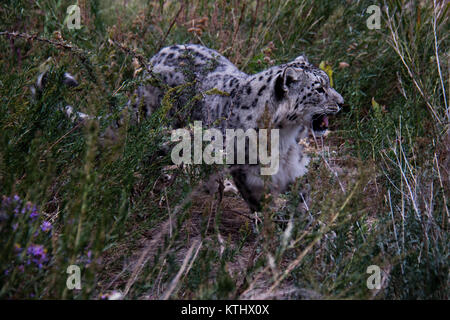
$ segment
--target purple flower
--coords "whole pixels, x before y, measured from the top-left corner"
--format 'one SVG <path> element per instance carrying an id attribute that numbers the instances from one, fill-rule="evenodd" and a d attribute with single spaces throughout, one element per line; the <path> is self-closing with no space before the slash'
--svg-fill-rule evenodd
<path id="1" fill-rule="evenodd" d="M 41 245 L 31 244 L 29 248 L 27 250 L 27 254 L 31 256 L 33 256 L 32 257 L 31 261 L 35 263 L 38 267 L 40 270 L 43 266 L 43 262 L 44 263 L 48 260 L 47 255 L 46 256 L 47 250 Z M 29 261 L 26 263 L 29 264 Z"/>
<path id="2" fill-rule="evenodd" d="M 47 221 L 43 221 L 40 227 L 42 228 L 40 229 L 44 232 L 47 232 L 51 230 L 52 228 L 52 227 L 51 223 Z"/>
<path id="3" fill-rule="evenodd" d="M 7 197 L 3 195 L 2 198 L 2 208 L 8 208 L 10 205 L 12 201 L 11 197 Z"/>
<path id="4" fill-rule="evenodd" d="M 45 254 L 43 245 L 39 245 L 31 244 L 27 251 L 28 254 L 30 255 L 37 256 L 41 256 Z"/>
<path id="5" fill-rule="evenodd" d="M 32 211 L 30 215 L 30 218 L 33 219 L 39 216 L 39 214 L 37 210 L 36 206 L 33 206 Z"/>
<path id="6" fill-rule="evenodd" d="M 92 261 L 92 252 L 90 249 L 87 253 L 86 265 L 90 265 Z"/>
<path id="7" fill-rule="evenodd" d="M 39 214 L 37 207 L 30 202 L 28 202 L 24 204 L 20 197 L 17 194 L 12 197 L 10 197 L 2 196 L 0 207 L 2 209 L 9 209 L 13 211 L 15 217 L 19 214 L 23 214 L 24 215 L 28 213 L 30 213 L 30 218 L 34 219 L 35 218 L 40 215 Z"/>

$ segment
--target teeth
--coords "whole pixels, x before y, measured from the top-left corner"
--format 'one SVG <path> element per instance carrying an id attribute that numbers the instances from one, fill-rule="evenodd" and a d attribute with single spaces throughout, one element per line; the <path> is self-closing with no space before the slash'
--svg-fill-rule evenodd
<path id="1" fill-rule="evenodd" d="M 328 127 L 329 125 L 328 117 L 326 116 L 324 116 L 322 120 L 322 124 L 321 125 L 325 127 Z"/>
<path id="2" fill-rule="evenodd" d="M 328 129 L 329 125 L 329 120 L 327 115 L 321 114 L 323 115 L 318 115 L 314 116 L 312 122 L 312 126 L 313 130 L 318 131 L 325 131 Z"/>

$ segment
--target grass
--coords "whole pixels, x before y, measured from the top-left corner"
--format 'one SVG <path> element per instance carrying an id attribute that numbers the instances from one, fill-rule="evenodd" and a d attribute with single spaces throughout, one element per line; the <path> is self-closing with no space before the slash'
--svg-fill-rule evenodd
<path id="1" fill-rule="evenodd" d="M 449 145 L 449 75 L 448 4 L 443 1 L 384 1 L 380 30 L 368 30 L 365 10 L 374 1 L 206 1 L 84 1 L 78 1 L 83 11 L 82 29 L 70 30 L 63 24 L 70 1 L 4 1 L 0 6 L 0 194 L 2 198 L 0 208 L 0 299 L 103 299 L 117 293 L 124 299 L 244 299 L 265 298 L 288 299 L 448 299 Z M 167 91 L 161 110 L 135 126 L 128 122 L 115 133 L 107 129 L 140 84 L 148 81 L 142 71 L 145 61 L 165 45 L 190 42 L 199 43 L 220 51 L 245 72 L 253 73 L 305 54 L 313 64 L 327 63 L 332 69 L 335 89 L 346 99 L 344 110 L 332 120 L 332 131 L 327 137 L 303 141 L 312 158 L 307 176 L 300 178 L 290 191 L 276 199 L 269 199 L 261 213 L 251 214 L 239 195 L 206 195 L 199 183 L 217 168 L 204 165 L 173 167 L 170 158 L 159 151 L 170 138 L 166 112 L 178 99 L 177 90 Z M 75 125 L 58 110 L 68 104 L 85 113 L 110 117 Z M 81 290 L 69 290 L 66 286 L 68 265 L 81 267 Z M 381 289 L 369 290 L 366 284 L 370 264 L 381 267 Z M 49 81 L 44 91 L 33 98 L 30 88 L 41 71 L 49 70 Z M 65 70 L 75 75 L 81 86 L 71 89 L 58 84 Z M 306 205 L 300 202 L 299 190 L 308 189 Z"/>

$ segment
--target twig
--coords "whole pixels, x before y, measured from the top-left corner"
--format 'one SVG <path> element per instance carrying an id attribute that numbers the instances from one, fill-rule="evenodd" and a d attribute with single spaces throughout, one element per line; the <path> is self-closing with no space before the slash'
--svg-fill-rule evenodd
<path id="1" fill-rule="evenodd" d="M 37 41 L 42 42 L 53 45 L 54 46 L 69 50 L 81 55 L 85 55 L 86 53 L 90 54 L 90 52 L 88 51 L 83 50 L 68 42 L 63 40 L 58 41 L 40 37 L 37 35 L 32 35 L 25 33 L 5 31 L 1 31 L 3 32 L 0 32 L 0 36 L 5 36 L 17 38 L 18 37 L 33 41 Z"/>
<path id="2" fill-rule="evenodd" d="M 165 198 L 166 198 L 166 202 L 169 218 L 169 236 L 171 239 L 172 235 L 172 220 L 170 207 L 169 205 L 169 201 L 167 193 L 167 188 L 164 188 Z"/>
<path id="3" fill-rule="evenodd" d="M 346 192 L 344 187 L 339 178 L 337 172 L 332 169 L 328 162 L 323 154 L 323 152 L 319 152 L 326 165 L 330 171 L 331 172 L 333 173 L 336 178 L 343 193 L 345 193 Z M 318 147 L 318 145 L 316 137 L 314 133 L 314 131 L 312 131 L 314 140 L 316 144 L 317 149 Z M 322 142 L 322 148 L 323 146 L 323 140 Z"/>
<path id="4" fill-rule="evenodd" d="M 250 217 L 244 213 L 242 213 L 236 210 L 230 209 L 226 209 L 232 212 L 240 215 L 252 221 L 253 221 L 253 218 Z"/>
<path id="5" fill-rule="evenodd" d="M 278 287 L 281 282 L 298 266 L 306 255 L 321 238 L 330 228 L 329 226 L 331 226 L 352 198 L 358 188 L 359 188 L 360 180 L 355 186 L 342 205 L 338 211 L 333 215 L 328 223 L 323 225 L 319 231 L 318 234 L 299 255 L 295 260 L 291 262 L 283 273 L 279 276 L 277 278 L 272 286 L 268 290 L 267 294 L 269 294 Z"/>
<path id="6" fill-rule="evenodd" d="M 70 130 L 67 132 L 56 141 L 46 150 L 44 152 L 40 160 L 42 161 L 42 158 L 56 145 L 63 140 L 66 136 L 70 134 L 80 127 L 81 125 L 85 123 L 85 120 L 82 120 L 77 124 Z"/>
<path id="7" fill-rule="evenodd" d="M 181 4 L 181 6 L 177 13 L 175 15 L 169 27 L 164 36 L 159 43 L 157 47 L 157 51 L 159 51 L 164 43 L 174 25 L 179 15 L 182 11 L 184 7 L 184 4 Z"/>
<path id="8" fill-rule="evenodd" d="M 428 98 L 426 97 L 421 85 L 420 80 L 421 79 L 417 80 L 413 72 L 413 71 L 405 60 L 402 48 L 400 44 L 399 37 L 397 32 L 394 28 L 393 15 L 392 18 L 389 14 L 388 7 L 386 6 L 387 13 L 388 19 L 387 18 L 388 24 L 387 22 L 391 35 L 391 41 L 387 41 L 397 54 L 405 67 L 409 75 L 415 86 L 424 100 L 427 106 L 438 123 L 442 125 L 442 122 L 437 113 L 434 107 L 430 103 Z"/>
<path id="9" fill-rule="evenodd" d="M 140 64 L 148 71 L 151 72 L 153 66 L 150 65 L 152 64 L 148 64 L 144 56 L 125 46 L 117 41 L 113 39 L 109 39 L 109 43 L 116 46 L 121 50 L 137 59 Z"/>
<path id="10" fill-rule="evenodd" d="M 195 259 L 200 248 L 203 242 L 195 241 L 187 252 L 182 265 L 177 274 L 173 279 L 171 282 L 169 287 L 163 295 L 161 299 L 164 300 L 168 300 L 168 299 L 176 287 L 182 275 L 183 274 L 192 255 L 194 248 L 197 247 L 196 253 L 193 259 Z M 192 260 L 190 265 L 191 267 L 192 265 Z M 189 270 L 189 268 L 186 272 L 186 274 Z"/>
<path id="11" fill-rule="evenodd" d="M 89 58 L 92 54 L 90 51 L 82 49 L 71 43 L 67 41 L 63 40 L 53 40 L 41 37 L 36 34 L 32 35 L 25 33 L 5 31 L 0 32 L 0 36 L 4 36 L 18 38 L 22 38 L 31 41 L 36 41 L 48 44 L 63 49 L 68 50 L 78 56 L 84 66 L 87 70 L 90 77 L 97 83 L 99 83 L 96 75 L 94 72 L 94 67 L 90 62 Z"/>
<path id="12" fill-rule="evenodd" d="M 274 15 L 272 19 L 266 26 L 265 30 L 258 37 L 258 41 L 255 42 L 251 47 L 249 51 L 249 53 L 245 60 L 242 64 L 243 67 L 246 67 L 250 61 L 253 55 L 254 50 L 259 46 L 266 37 L 267 33 L 271 29 L 273 25 L 280 15 L 283 9 L 289 4 L 290 0 L 288 0 L 283 2 L 278 6 L 276 14 Z"/>
<path id="13" fill-rule="evenodd" d="M 160 232 L 152 239 L 147 247 L 143 251 L 137 263 L 136 264 L 132 274 L 127 283 L 125 289 L 123 293 L 123 299 L 127 295 L 133 284 L 135 283 L 140 272 L 149 259 L 150 259 L 149 254 L 158 244 L 163 236 L 166 234 L 169 228 L 169 220 L 167 220 L 160 226 Z M 192 194 L 196 192 L 198 188 L 196 188 L 187 196 L 185 198 L 178 206 L 176 206 L 172 213 L 174 217 L 185 205 L 187 203 L 191 200 Z"/>
<path id="14" fill-rule="evenodd" d="M 436 63 L 439 75 L 444 100 L 447 119 L 450 123 L 450 115 L 449 108 L 447 103 L 446 92 L 442 74 L 440 65 L 440 61 L 438 51 L 437 30 L 437 19 L 440 14 L 445 6 L 446 5 L 442 5 L 442 6 L 439 12 L 437 12 L 436 0 L 434 0 L 433 3 L 433 29 L 434 39 L 435 49 Z M 442 3 L 444 4 L 445 2 Z"/>
<path id="15" fill-rule="evenodd" d="M 116 46 L 121 50 L 127 54 L 131 55 L 132 57 L 136 58 L 140 65 L 145 68 L 145 69 L 148 73 L 150 78 L 154 79 L 156 82 L 158 87 L 163 89 L 167 91 L 170 87 L 159 78 L 153 71 L 153 65 L 149 62 L 147 62 L 146 58 L 141 54 L 140 54 L 126 46 L 113 39 L 109 39 L 109 43 Z"/>
<path id="16" fill-rule="evenodd" d="M 161 231 L 153 238 L 149 244 L 142 253 L 136 265 L 130 278 L 129 278 L 124 291 L 123 294 L 123 299 L 127 295 L 132 286 L 135 282 L 137 279 L 139 273 L 142 269 L 149 258 L 148 256 L 151 250 L 158 244 L 165 233 L 167 232 L 168 226 L 169 221 L 167 220 L 160 228 Z"/>

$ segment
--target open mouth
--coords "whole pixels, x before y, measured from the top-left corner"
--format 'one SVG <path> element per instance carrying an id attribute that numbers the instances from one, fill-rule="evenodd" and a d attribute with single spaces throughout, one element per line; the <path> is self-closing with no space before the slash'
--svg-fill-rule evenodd
<path id="1" fill-rule="evenodd" d="M 325 132 L 328 128 L 329 124 L 329 122 L 328 118 L 326 114 L 317 114 L 312 117 L 312 128 L 315 133 L 321 133 Z"/>

